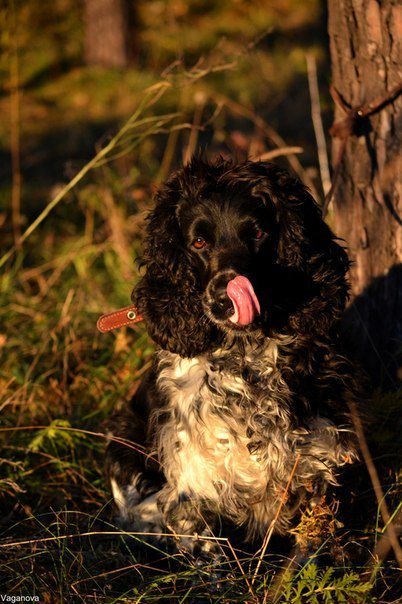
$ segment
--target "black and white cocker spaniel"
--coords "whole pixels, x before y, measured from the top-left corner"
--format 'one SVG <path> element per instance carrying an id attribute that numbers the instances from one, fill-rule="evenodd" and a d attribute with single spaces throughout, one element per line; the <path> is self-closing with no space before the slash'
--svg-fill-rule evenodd
<path id="1" fill-rule="evenodd" d="M 275 165 L 259 162 L 234 163 L 220 159 L 214 162 L 196 159 L 173 174 L 157 193 L 155 208 L 149 213 L 142 265 L 146 271 L 133 292 L 133 301 L 145 319 L 147 330 L 157 345 L 154 362 L 128 408 L 111 422 L 111 435 L 135 443 L 132 447 L 111 439 L 107 450 L 107 467 L 113 493 L 122 521 L 134 531 L 176 535 L 179 548 L 196 554 L 211 547 L 212 540 L 202 540 L 228 521 L 245 529 L 245 538 L 253 541 L 264 535 L 275 517 L 274 531 L 285 534 L 299 510 L 323 495 L 329 485 L 336 485 L 339 468 L 356 458 L 355 438 L 348 413 L 347 398 L 356 398 L 354 370 L 339 349 L 338 327 L 349 289 L 345 277 L 349 265 L 347 255 L 321 217 L 321 213 L 305 186 Z"/>

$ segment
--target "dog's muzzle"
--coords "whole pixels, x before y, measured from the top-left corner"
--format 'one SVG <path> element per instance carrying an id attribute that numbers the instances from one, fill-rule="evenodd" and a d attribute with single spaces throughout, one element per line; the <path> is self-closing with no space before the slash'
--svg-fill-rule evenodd
<path id="1" fill-rule="evenodd" d="M 235 325 L 244 326 L 250 325 L 254 320 L 256 316 L 260 314 L 260 304 L 253 287 L 248 278 L 242 275 L 238 275 L 232 272 L 228 273 L 226 272 L 218 275 L 211 281 L 207 289 L 207 296 L 209 311 L 215 320 L 227 322 L 228 321 Z"/>

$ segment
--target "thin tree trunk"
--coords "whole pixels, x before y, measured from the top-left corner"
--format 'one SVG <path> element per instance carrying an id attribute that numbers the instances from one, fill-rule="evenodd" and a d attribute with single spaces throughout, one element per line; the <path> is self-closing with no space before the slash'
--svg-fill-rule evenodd
<path id="1" fill-rule="evenodd" d="M 133 64 L 136 57 L 136 34 L 134 4 L 129 0 L 85 0 L 85 60 L 88 65 L 98 65 L 106 67 L 125 68 Z"/>
<path id="2" fill-rule="evenodd" d="M 334 225 L 336 233 L 345 240 L 353 263 L 350 273 L 352 301 L 347 317 L 349 328 L 353 327 L 352 338 L 358 345 L 358 353 L 376 383 L 395 385 L 402 376 L 402 112 L 402 95 L 360 124 L 357 133 L 348 137 L 341 167 L 339 181 L 334 200 Z M 385 95 L 402 80 L 402 6 L 398 0 L 329 0 L 329 29 L 333 85 L 350 107 L 358 107 Z M 333 158 L 337 159 L 341 140 L 333 139 Z M 343 117 L 340 108 L 335 109 L 335 122 Z"/>

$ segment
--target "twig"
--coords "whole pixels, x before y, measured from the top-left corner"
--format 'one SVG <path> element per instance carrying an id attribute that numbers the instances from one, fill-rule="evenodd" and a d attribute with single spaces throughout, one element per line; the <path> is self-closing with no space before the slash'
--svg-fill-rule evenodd
<path id="1" fill-rule="evenodd" d="M 91 536 L 100 535 L 98 536 L 107 535 L 146 536 L 161 537 L 172 537 L 191 538 L 196 540 L 200 539 L 198 535 L 186 534 L 180 534 L 174 535 L 171 533 L 138 532 L 128 531 L 119 530 L 121 531 L 93 531 L 48 537 L 19 541 L 8 543 L 0 543 L 0 548 L 6 549 L 4 548 L 16 547 L 26 545 L 32 545 L 46 542 Z M 203 536 L 203 540 L 209 540 L 227 542 L 227 538 L 223 537 L 207 536 Z"/>
<path id="2" fill-rule="evenodd" d="M 164 181 L 170 171 L 173 160 L 175 150 L 179 135 L 179 129 L 175 128 L 171 128 L 167 138 L 167 140 L 163 156 L 160 165 L 159 170 L 154 182 L 158 184 Z M 188 92 L 187 88 L 181 90 L 181 94 L 179 102 L 178 111 L 181 114 L 186 112 Z"/>
<path id="3" fill-rule="evenodd" d="M 387 531 L 388 526 L 378 541 L 376 545 L 373 553 L 376 559 L 377 563 L 383 562 L 387 557 L 389 553 L 393 546 L 392 545 L 389 535 Z M 396 531 L 399 536 L 402 532 L 402 507 L 397 513 L 393 521 Z"/>
<path id="4" fill-rule="evenodd" d="M 266 552 L 267 547 L 271 538 L 276 523 L 279 517 L 279 515 L 285 503 L 290 485 L 298 465 L 300 458 L 300 453 L 298 453 L 295 460 L 294 464 L 287 483 L 283 493 L 280 500 L 278 508 L 275 515 L 268 528 L 261 547 L 259 559 L 256 567 L 252 581 L 253 585 L 258 574 L 261 564 Z"/>
<path id="5" fill-rule="evenodd" d="M 346 145 L 347 139 L 343 139 L 341 142 L 338 153 L 332 180 L 331 186 L 325 197 L 323 206 L 322 211 L 322 216 L 324 220 L 326 217 L 330 203 L 337 190 L 339 183 L 339 177 L 342 164 L 343 157 L 346 149 Z"/>
<path id="6" fill-rule="evenodd" d="M 361 451 L 369 473 L 373 488 L 386 529 L 384 535 L 387 535 L 395 555 L 397 562 L 402 570 L 402 549 L 399 543 L 397 532 L 391 518 L 376 468 L 372 459 L 364 432 L 363 427 L 354 402 L 350 400 L 348 404 Z"/>
<path id="7" fill-rule="evenodd" d="M 402 92 L 402 80 L 388 92 L 366 104 L 353 108 L 345 101 L 337 89 L 331 84 L 330 91 L 334 103 L 345 116 L 333 124 L 329 131 L 332 137 L 341 139 L 341 144 L 339 150 L 332 181 L 332 185 L 325 198 L 323 209 L 323 218 L 326 214 L 330 203 L 337 189 L 340 173 L 340 169 L 346 148 L 346 144 L 349 136 L 356 133 L 356 126 L 359 119 L 367 118 L 382 109 L 399 96 Z"/>
<path id="8" fill-rule="evenodd" d="M 253 158 L 256 161 L 270 161 L 270 160 L 280 156 L 284 156 L 291 155 L 300 154 L 304 152 L 304 150 L 302 147 L 292 146 L 286 147 L 280 147 L 263 153 Z"/>
<path id="9" fill-rule="evenodd" d="M 112 191 L 106 187 L 104 187 L 101 193 L 105 208 L 105 220 L 109 226 L 111 234 L 111 240 L 114 248 L 119 258 L 121 265 L 122 274 L 125 280 L 129 282 L 133 280 L 133 264 L 128 239 L 126 235 L 125 228 L 126 222 L 121 210 L 116 204 Z"/>
<path id="10" fill-rule="evenodd" d="M 125 139 L 127 133 L 139 125 L 138 118 L 149 106 L 153 105 L 170 86 L 168 82 L 161 82 L 157 85 L 152 86 L 145 91 L 144 97 L 134 113 L 112 139 L 73 177 L 49 203 L 40 214 L 19 238 L 16 244 L 5 254 L 0 259 L 0 268 L 6 263 L 16 250 L 36 229 L 67 194 L 93 169 L 99 167 L 109 154 L 114 149 Z M 170 120 L 174 117 L 170 114 L 166 116 L 155 116 L 155 122 L 159 122 L 164 119 Z"/>
<path id="11" fill-rule="evenodd" d="M 235 551 L 229 539 L 228 538 L 227 543 L 227 544 L 237 564 L 251 594 L 253 598 L 256 598 L 256 595 L 253 589 L 252 584 L 250 584 L 249 580 L 245 572 Z"/>
<path id="12" fill-rule="evenodd" d="M 184 165 L 188 163 L 194 153 L 196 146 L 198 137 L 198 133 L 200 129 L 201 124 L 202 116 L 205 106 L 207 98 L 206 95 L 200 92 L 195 95 L 195 108 L 194 112 L 193 125 L 191 129 L 187 146 L 184 153 L 183 162 Z"/>
<path id="13" fill-rule="evenodd" d="M 321 115 L 319 91 L 318 85 L 317 70 L 315 57 L 311 54 L 306 55 L 308 81 L 311 103 L 311 115 L 316 139 L 321 179 L 324 195 L 326 196 L 331 186 L 331 180 L 329 167 L 327 147 Z"/>
<path id="14" fill-rule="evenodd" d="M 266 136 L 279 148 L 284 148 L 288 147 L 283 139 L 273 127 L 268 124 L 265 120 L 248 108 L 236 102 L 222 94 L 215 94 L 214 97 L 218 104 L 226 106 L 230 110 L 249 119 L 253 123 L 263 132 L 265 132 Z M 319 199 L 318 193 L 312 180 L 304 170 L 296 155 L 292 153 L 293 154 L 286 154 L 289 163 L 292 168 L 309 187 L 315 199 Z"/>
<path id="15" fill-rule="evenodd" d="M 157 462 L 157 459 L 150 454 L 146 454 L 145 449 L 143 446 L 123 438 L 116 437 L 108 434 L 70 427 L 54 425 L 54 428 L 59 431 L 66 431 L 86 434 L 115 442 L 121 444 L 142 454 L 153 461 Z M 46 430 L 52 427 L 51 425 L 40 425 L 36 426 L 24 426 L 4 427 L 0 427 L 0 432 L 8 432 L 28 430 Z"/>

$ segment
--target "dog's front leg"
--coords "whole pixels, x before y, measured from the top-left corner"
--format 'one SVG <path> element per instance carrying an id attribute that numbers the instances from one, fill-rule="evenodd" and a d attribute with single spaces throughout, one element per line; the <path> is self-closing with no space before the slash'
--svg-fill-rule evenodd
<path id="1" fill-rule="evenodd" d="M 172 487 L 166 485 L 159 494 L 159 504 L 166 526 L 171 532 L 179 551 L 195 560 L 204 557 L 207 559 L 220 552 L 219 542 L 213 534 L 217 519 L 217 515 L 212 512 L 205 503 L 189 495 L 179 493 Z"/>
<path id="2" fill-rule="evenodd" d="M 227 558 L 222 547 L 222 540 L 214 534 L 218 526 L 219 516 L 208 506 L 208 502 L 203 502 L 186 495 L 177 496 L 175 492 L 165 487 L 160 494 L 162 503 L 162 513 L 164 517 L 166 526 L 171 532 L 177 549 L 183 557 L 196 571 L 193 578 L 194 585 L 201 586 L 211 595 L 220 592 L 222 585 L 222 580 L 226 578 L 230 569 L 227 563 Z"/>

